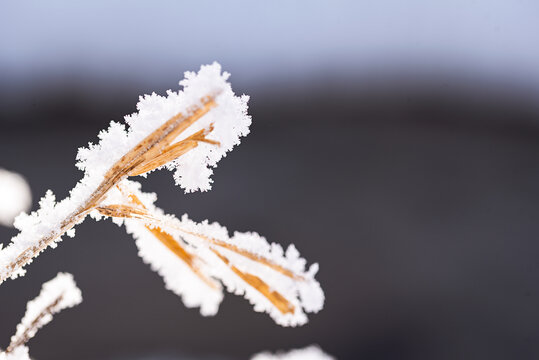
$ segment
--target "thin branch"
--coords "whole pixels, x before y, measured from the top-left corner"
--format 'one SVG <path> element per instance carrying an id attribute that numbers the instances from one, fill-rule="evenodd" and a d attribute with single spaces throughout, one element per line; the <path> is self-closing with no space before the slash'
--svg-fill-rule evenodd
<path id="1" fill-rule="evenodd" d="M 52 320 L 53 315 L 64 309 L 72 307 L 79 304 L 82 300 L 81 291 L 77 286 L 71 274 L 65 273 L 58 273 L 56 277 L 51 280 L 44 283 L 38 296 L 27 303 L 26 311 L 17 328 L 15 335 L 11 336 L 11 341 L 8 347 L 4 353 L 7 354 L 15 352 L 18 348 L 24 346 L 36 333 L 41 328 Z"/>
<path id="2" fill-rule="evenodd" d="M 29 339 L 31 339 L 37 330 L 41 327 L 42 321 L 46 316 L 51 316 L 58 312 L 61 309 L 57 309 L 58 306 L 63 299 L 63 294 L 54 299 L 54 301 L 41 312 L 37 315 L 30 325 L 25 328 L 23 333 L 19 336 L 14 336 L 11 341 L 5 352 L 10 353 L 16 348 L 27 343 Z"/>
<path id="3" fill-rule="evenodd" d="M 78 209 L 61 221 L 58 229 L 42 236 L 35 245 L 27 248 L 18 255 L 15 261 L 6 265 L 7 271 L 0 275 L 0 284 L 20 268 L 28 264 L 31 260 L 72 227 L 84 220 L 87 214 L 99 204 L 110 189 L 128 176 L 131 171 L 141 164 L 159 155 L 187 128 L 216 106 L 215 97 L 219 94 L 212 94 L 201 99 L 202 106 L 192 108 L 187 115 L 179 113 L 170 119 L 154 131 L 118 160 L 109 170 L 100 184 L 83 203 Z"/>

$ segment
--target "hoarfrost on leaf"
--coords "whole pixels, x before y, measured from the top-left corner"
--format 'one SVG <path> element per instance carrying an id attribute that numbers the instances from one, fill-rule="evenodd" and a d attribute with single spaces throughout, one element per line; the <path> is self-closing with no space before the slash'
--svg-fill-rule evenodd
<path id="1" fill-rule="evenodd" d="M 50 192 L 40 202 L 41 208 L 29 215 L 22 215 L 15 225 L 21 231 L 6 248 L 0 250 L 0 283 L 10 277 L 14 278 L 24 274 L 23 267 L 49 246 L 54 247 L 64 233 L 74 235 L 71 229 L 83 221 L 88 213 L 97 206 L 112 187 L 129 176 L 144 175 L 156 169 L 165 167 L 175 171 L 174 176 L 177 183 L 188 192 L 199 190 L 205 191 L 211 188 L 211 174 L 218 161 L 240 141 L 240 137 L 248 135 L 251 119 L 247 112 L 247 96 L 236 97 L 227 81 L 229 74 L 222 71 L 218 62 L 201 67 L 199 73 L 187 72 L 180 84 L 184 89 L 176 92 L 168 90 L 166 97 L 154 94 L 141 97 L 137 106 L 137 112 L 125 117 L 126 124 L 111 122 L 109 128 L 99 133 L 99 142 L 80 149 L 77 155 L 77 167 L 84 171 L 84 176 L 64 200 L 57 202 Z"/>
<path id="2" fill-rule="evenodd" d="M 285 253 L 280 245 L 268 242 L 265 238 L 253 232 L 241 233 L 236 231 L 231 238 L 227 229 L 217 223 L 202 222 L 197 224 L 185 215 L 180 219 L 165 213 L 154 205 L 155 194 L 142 193 L 140 183 L 125 180 L 115 190 L 111 190 L 99 209 L 91 214 L 98 219 L 105 216 L 123 220 L 117 225 L 125 225 L 128 233 L 134 236 L 141 258 L 163 277 L 167 288 L 180 295 L 187 307 L 200 307 L 202 315 L 215 315 L 222 298 L 221 282 L 228 291 L 245 297 L 253 304 L 255 311 L 266 312 L 279 324 L 285 326 L 304 325 L 307 321 L 306 312 L 317 312 L 323 308 L 324 294 L 319 284 L 314 277 L 319 267 L 315 263 L 306 271 L 306 260 L 301 258 L 296 248 L 292 244 Z"/>
<path id="3" fill-rule="evenodd" d="M 174 170 L 175 182 L 188 192 L 199 190 L 205 191 L 211 188 L 211 170 L 226 153 L 240 143 L 240 137 L 248 135 L 251 118 L 247 113 L 248 96 L 236 97 L 228 81 L 229 74 L 221 71 L 221 66 L 217 63 L 201 67 L 198 73 L 186 72 L 184 80 L 180 81 L 183 91 L 167 91 L 167 97 L 155 94 L 141 96 L 137 105 L 137 112 L 124 117 L 128 127 L 113 121 L 109 128 L 99 134 L 99 143 L 79 150 L 77 157 L 77 167 L 85 172 L 86 176 L 104 175 L 114 163 L 167 121 L 180 114 L 190 115 L 195 108 L 208 105 L 204 102 L 211 98 L 211 110 L 191 123 L 176 137 L 172 138 L 168 148 L 172 150 L 180 144 L 202 130 L 204 138 L 197 141 L 197 145 L 179 157 L 163 158 L 166 162 L 155 162 L 156 167 L 139 167 L 141 175 L 163 167 Z"/>
<path id="4" fill-rule="evenodd" d="M 305 325 L 308 313 L 320 311 L 324 303 L 324 293 L 315 278 L 318 268 L 317 263 L 306 268 L 306 262 L 292 244 L 287 250 L 254 232 L 236 233 L 230 236 L 227 229 L 217 223 L 194 222 L 185 215 L 180 219 L 166 214 L 154 205 L 157 196 L 141 192 L 139 183 L 127 180 L 128 177 L 147 174 L 159 168 L 173 169 L 176 182 L 187 192 L 209 190 L 211 186 L 211 175 L 219 160 L 248 134 L 251 119 L 247 112 L 247 96 L 235 97 L 228 81 L 229 74 L 222 72 L 219 63 L 200 67 L 199 73 L 187 72 L 180 84 L 184 89 L 176 92 L 170 91 L 164 96 L 153 94 L 141 97 L 137 105 L 137 112 L 125 117 L 126 124 L 111 122 L 109 128 L 99 133 L 99 142 L 78 150 L 77 165 L 85 174 L 64 200 L 58 201 L 50 190 L 40 201 L 40 208 L 30 214 L 21 214 L 14 222 L 20 232 L 5 249 L 0 248 L 0 282 L 24 274 L 24 267 L 48 247 L 55 247 L 64 234 L 73 237 L 76 233 L 74 227 L 90 215 L 97 220 L 104 216 L 111 217 L 116 224 L 123 225 L 135 239 L 140 255 L 164 280 L 166 287 L 181 297 L 186 306 L 199 308 L 203 315 L 215 315 L 223 296 L 223 289 L 245 297 L 253 304 L 255 311 L 266 312 L 281 326 Z"/>

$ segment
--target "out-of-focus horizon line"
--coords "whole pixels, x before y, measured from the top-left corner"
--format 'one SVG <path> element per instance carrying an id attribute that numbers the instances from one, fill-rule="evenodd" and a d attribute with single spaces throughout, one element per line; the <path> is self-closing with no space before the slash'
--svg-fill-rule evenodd
<path id="1" fill-rule="evenodd" d="M 197 70 L 200 65 L 217 60 L 233 75 L 233 83 L 242 87 L 267 87 L 269 83 L 284 86 L 323 75 L 322 81 L 329 81 L 332 76 L 349 82 L 362 80 L 365 73 L 396 69 L 424 77 L 460 74 L 507 83 L 539 93 L 539 49 L 535 44 L 535 34 L 539 34 L 538 3 L 531 1 L 514 2 L 499 0 L 456 1 L 431 3 L 419 0 L 374 2 L 366 1 L 312 1 L 308 3 L 283 1 L 261 2 L 229 1 L 225 3 L 208 1 L 186 2 L 159 0 L 148 2 L 120 0 L 113 2 L 98 0 L 92 2 L 46 1 L 31 0 L 23 2 L 5 2 L 0 5 L 0 82 L 12 85 L 31 83 L 44 77 L 72 77 L 108 79 L 110 83 L 129 80 L 154 87 L 166 84 L 173 88 L 185 70 Z"/>
<path id="2" fill-rule="evenodd" d="M 252 100 L 265 102 L 286 101 L 286 99 L 311 98 L 328 94 L 335 96 L 353 96 L 367 92 L 375 95 L 380 92 L 409 94 L 413 96 L 416 92 L 431 92 L 448 95 L 469 96 L 479 99 L 505 98 L 508 102 L 521 101 L 535 107 L 539 93 L 539 83 L 534 77 L 509 73 L 492 73 L 483 69 L 470 67 L 466 64 L 424 63 L 403 62 L 399 65 L 365 63 L 355 66 L 349 63 L 348 67 L 328 64 L 321 66 L 317 69 L 299 69 L 285 65 L 278 70 L 273 65 L 257 73 L 239 66 L 223 64 L 223 70 L 232 73 L 231 82 L 236 93 L 246 93 L 253 96 Z M 162 73 L 152 77 L 146 76 L 140 71 L 134 72 L 143 76 L 134 75 L 126 69 L 120 72 L 111 73 L 98 71 L 94 69 L 81 69 L 80 65 L 24 74 L 0 73 L 0 95 L 3 99 L 1 108 L 7 109 L 20 107 L 28 94 L 34 97 L 41 93 L 44 98 L 71 91 L 75 91 L 80 95 L 99 101 L 107 100 L 111 96 L 136 96 L 153 93 L 163 94 L 168 90 L 176 91 L 181 88 L 177 82 L 183 78 L 183 71 L 197 71 L 201 64 L 189 64 L 179 65 L 173 69 L 161 69 Z M 209 64 L 213 61 L 207 61 L 202 64 Z"/>

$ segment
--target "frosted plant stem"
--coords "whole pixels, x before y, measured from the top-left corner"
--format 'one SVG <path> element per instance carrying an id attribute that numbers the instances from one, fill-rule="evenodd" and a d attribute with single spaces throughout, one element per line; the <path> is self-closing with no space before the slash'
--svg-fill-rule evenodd
<path id="1" fill-rule="evenodd" d="M 235 232 L 231 238 L 225 228 L 216 223 L 211 224 L 206 221 L 197 224 L 184 216 L 180 219 L 154 206 L 155 195 L 142 192 L 138 182 L 125 180 L 108 193 L 106 199 L 90 215 L 99 221 L 103 216 L 112 218 L 117 225 L 125 225 L 127 232 L 133 235 L 141 258 L 162 276 L 168 289 L 179 295 L 188 307 L 200 307 L 202 315 L 214 315 L 223 297 L 221 284 L 230 292 L 244 296 L 253 304 L 256 311 L 266 311 L 281 326 L 303 325 L 308 321 L 306 313 L 317 312 L 323 307 L 324 294 L 314 277 L 319 267 L 316 263 L 305 269 L 306 262 L 292 245 L 286 252 L 277 244 L 268 242 L 258 234 L 249 232 L 243 233 Z"/>
<path id="2" fill-rule="evenodd" d="M 82 299 L 82 295 L 74 280 L 72 275 L 68 273 L 58 273 L 56 277 L 42 285 L 41 291 L 37 297 L 27 303 L 25 314 L 16 328 L 16 332 L 11 338 L 11 342 L 5 351 L 0 350 L 0 360 L 30 360 L 28 353 L 27 343 L 37 332 L 41 328 L 52 321 L 54 315 L 65 309 L 75 306 L 81 303 Z"/>
<path id="3" fill-rule="evenodd" d="M 170 119 L 145 138 L 115 163 L 105 175 L 103 180 L 79 208 L 62 221 L 57 231 L 53 231 L 45 235 L 33 246 L 27 248 L 11 263 L 6 266 L 7 270 L 0 279 L 0 284 L 11 276 L 15 271 L 29 263 L 32 259 L 45 249 L 58 238 L 77 224 L 83 221 L 90 211 L 99 205 L 109 190 L 124 179 L 131 175 L 130 172 L 140 166 L 151 162 L 158 156 L 171 144 L 174 139 L 197 120 L 208 112 L 216 105 L 215 100 L 217 93 L 200 99 L 202 106 L 190 109 L 188 114 L 179 113 Z"/>
<path id="4" fill-rule="evenodd" d="M 178 226 L 176 222 L 170 220 L 165 223 L 159 218 L 152 215 L 136 195 L 128 192 L 120 183 L 117 187 L 120 192 L 136 205 L 140 207 L 140 209 L 127 205 L 109 205 L 97 208 L 102 215 L 111 217 L 128 218 L 137 218 L 143 220 L 147 220 L 154 224 L 158 224 L 158 226 L 164 226 L 173 228 L 185 234 L 195 236 L 202 240 L 208 244 L 218 246 L 236 253 L 249 259 L 269 267 L 278 272 L 292 279 L 301 281 L 306 279 L 298 274 L 296 274 L 292 271 L 269 260 L 221 240 L 191 231 L 181 226 Z M 215 248 L 211 251 L 217 251 Z"/>
<path id="5" fill-rule="evenodd" d="M 41 324 L 43 319 L 48 316 L 53 316 L 54 311 L 63 300 L 63 295 L 60 295 L 36 317 L 29 326 L 25 328 L 23 333 L 19 337 L 14 337 L 7 348 L 5 352 L 10 353 L 18 347 L 26 344 L 31 337 L 32 339 L 32 333 L 35 333 L 39 328 Z"/>
<path id="6" fill-rule="evenodd" d="M 28 248 L 19 255 L 14 262 L 11 263 L 6 266 L 6 275 L 0 278 L 0 283 L 1 283 L 10 277 L 12 273 L 13 273 L 30 262 L 36 256 L 59 237 L 79 223 L 83 220 L 89 211 L 87 210 L 72 214 L 62 222 L 59 230 L 42 237 L 39 241 L 37 245 Z"/>
<path id="7" fill-rule="evenodd" d="M 206 282 L 213 287 L 213 285 L 193 264 L 193 255 L 185 251 L 173 237 L 158 226 L 166 225 L 171 226 L 170 221 L 168 224 L 164 224 L 157 218 L 148 213 L 140 200 L 134 194 L 130 194 L 129 198 L 138 205 L 142 207 L 143 211 L 128 206 L 116 205 L 110 205 L 107 207 L 98 207 L 97 209 L 103 216 L 139 219 L 152 222 L 153 227 L 145 225 L 145 228 L 149 231 L 162 243 L 184 261 L 188 264 L 192 271 L 202 280 Z M 288 300 L 277 291 L 273 291 L 269 285 L 258 276 L 242 271 L 232 264 L 228 258 L 214 248 L 209 249 L 240 278 L 259 292 L 271 302 L 282 314 L 293 313 L 295 308 Z M 188 231 L 180 227 L 173 227 L 176 229 L 187 234 L 195 236 L 208 243 L 221 246 L 248 258 L 270 267 L 293 279 L 302 280 L 303 278 L 284 268 L 265 259 L 233 246 L 212 238 L 203 235 Z"/>

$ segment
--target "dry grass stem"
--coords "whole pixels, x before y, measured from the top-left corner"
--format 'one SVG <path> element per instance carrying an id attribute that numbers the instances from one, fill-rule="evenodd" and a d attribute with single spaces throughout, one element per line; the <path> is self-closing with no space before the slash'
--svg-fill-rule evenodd
<path id="1" fill-rule="evenodd" d="M 0 283 L 7 279 L 18 269 L 24 266 L 48 246 L 74 226 L 84 220 L 87 214 L 99 205 L 108 191 L 122 180 L 128 177 L 132 171 L 142 164 L 150 162 L 158 156 L 166 154 L 166 150 L 179 135 L 209 111 L 216 106 L 215 97 L 219 94 L 212 94 L 201 99 L 201 106 L 191 108 L 186 114 L 178 113 L 150 134 L 115 163 L 105 175 L 103 181 L 80 207 L 60 223 L 59 229 L 48 234 L 43 235 L 36 245 L 27 248 L 11 263 L 6 266 L 7 270 L 4 276 L 0 278 Z M 192 140 L 196 143 L 203 140 Z"/>
<path id="2" fill-rule="evenodd" d="M 150 228 L 149 226 L 145 226 L 157 239 L 178 257 L 183 260 L 196 275 L 204 282 L 209 286 L 214 289 L 220 289 L 216 281 L 205 275 L 202 272 L 196 264 L 196 261 L 203 261 L 195 255 L 190 253 L 186 250 L 169 234 L 165 232 L 158 227 Z"/>
<path id="3" fill-rule="evenodd" d="M 238 247 L 231 244 L 226 243 L 220 240 L 214 238 L 210 238 L 203 235 L 189 232 L 192 235 L 198 236 L 204 239 L 213 244 L 221 247 L 236 253 L 256 262 L 260 263 L 271 268 L 276 271 L 290 278 L 297 280 L 305 280 L 303 277 L 294 273 L 290 270 L 283 267 L 265 258 L 261 257 L 246 250 L 238 248 Z"/>
<path id="4" fill-rule="evenodd" d="M 229 263 L 231 262 L 226 257 L 213 248 L 211 248 L 212 252 L 213 252 L 226 264 L 230 267 L 230 269 L 244 281 L 254 288 L 270 301 L 282 314 L 293 313 L 295 309 L 293 305 L 283 296 L 278 292 L 271 290 L 267 283 L 266 283 L 261 279 L 257 276 L 249 273 L 243 272 L 233 265 Z"/>
<path id="5" fill-rule="evenodd" d="M 202 278 L 202 275 L 196 267 L 192 266 L 193 256 L 183 249 L 175 239 L 159 227 L 161 220 L 151 215 L 137 196 L 133 194 L 128 194 L 129 199 L 140 208 L 122 205 L 109 205 L 98 210 L 104 215 L 114 217 L 131 218 L 151 221 L 153 228 L 146 225 L 144 226 L 170 250 L 187 263 L 194 272 L 206 282 L 206 277 Z M 235 266 L 231 264 L 229 259 L 213 247 L 210 247 L 211 251 L 222 261 L 229 266 L 234 273 L 268 299 L 281 313 L 285 314 L 294 312 L 294 306 L 283 296 L 278 292 L 272 291 L 267 283 L 257 276 L 249 273 L 243 272 Z M 210 244 L 219 246 L 235 252 L 252 260 L 267 266 L 291 278 L 299 280 L 304 280 L 301 276 L 295 274 L 291 271 L 266 259 L 230 244 L 174 226 L 174 228 L 187 234 L 196 236 Z M 117 187 L 125 194 L 125 190 L 120 186 Z"/>
<path id="6" fill-rule="evenodd" d="M 246 250 L 238 248 L 237 246 L 230 244 L 218 239 L 213 238 L 187 230 L 174 224 L 166 224 L 186 234 L 195 236 L 207 242 L 207 243 L 221 247 L 236 253 L 249 259 L 269 267 L 278 272 L 292 279 L 301 281 L 305 279 L 301 276 L 288 269 L 265 258 L 252 253 Z M 98 209 L 105 216 L 125 218 L 137 218 L 143 220 L 147 220 L 157 224 L 161 223 L 162 221 L 148 212 L 141 201 L 133 194 L 128 194 L 129 198 L 137 205 L 142 207 L 142 209 L 124 205 L 110 205 Z"/>
<path id="7" fill-rule="evenodd" d="M 156 169 L 183 155 L 189 151 L 197 147 L 199 142 L 204 142 L 215 145 L 219 145 L 219 142 L 208 139 L 205 137 L 213 130 L 213 126 L 211 126 L 207 129 L 203 129 L 187 138 L 176 143 L 166 148 L 162 153 L 158 154 L 153 158 L 148 158 L 147 161 L 140 164 L 132 170 L 130 171 L 129 176 L 136 176 Z"/>
<path id="8" fill-rule="evenodd" d="M 145 224 L 145 228 L 157 239 L 173 253 L 179 258 L 184 261 L 189 268 L 204 282 L 213 289 L 218 289 L 219 287 L 215 281 L 202 273 L 202 272 L 196 264 L 197 261 L 202 261 L 202 260 L 182 247 L 171 235 L 167 233 L 157 226 L 151 227 Z M 132 218 L 144 220 L 156 220 L 144 209 L 137 209 L 133 207 L 122 205 L 107 205 L 109 206 L 96 208 L 102 215 L 110 217 L 128 218 Z"/>
<path id="9" fill-rule="evenodd" d="M 34 318 L 30 325 L 31 326 L 26 327 L 24 331 L 21 336 L 16 337 L 12 338 L 10 343 L 5 352 L 10 353 L 18 347 L 26 344 L 28 341 L 38 329 L 42 319 L 46 316 L 51 316 L 57 312 L 57 307 L 63 299 L 63 295 L 60 295 L 48 306 Z"/>

